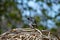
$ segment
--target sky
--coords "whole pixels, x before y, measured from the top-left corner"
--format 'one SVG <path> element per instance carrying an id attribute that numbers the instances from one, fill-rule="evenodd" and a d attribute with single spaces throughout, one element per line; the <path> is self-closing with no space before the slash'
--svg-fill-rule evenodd
<path id="1" fill-rule="evenodd" d="M 21 10 L 23 14 L 21 15 L 26 16 L 24 15 L 30 16 L 30 12 L 32 17 L 33 16 L 37 14 L 38 15 L 42 15 L 42 12 L 41 11 L 43 8 L 47 10 L 48 13 L 46 13 L 47 15 L 53 18 L 57 15 L 58 15 L 58 11 L 60 8 L 60 4 L 57 4 L 53 3 L 54 2 L 58 3 L 57 2 L 59 1 L 55 0 L 57 1 L 53 0 L 50 1 L 52 1 L 52 5 L 51 9 L 50 7 L 47 7 L 49 6 L 45 3 L 48 2 L 50 2 L 45 0 L 46 2 L 40 2 L 42 1 L 36 2 L 35 1 L 37 0 L 33 0 L 27 1 L 29 0 L 23 0 L 23 5 L 18 4 L 17 6 L 20 10 L 21 8 Z M 55 26 L 56 26 L 54 21 L 49 19 L 47 22 L 48 25 L 46 25 L 50 28 L 54 27 Z M 29 7 L 33 8 L 34 9 L 30 11 L 28 8 Z M 60 20 L 60 16 L 59 15 L 56 19 L 58 20 L 59 18 Z M 21 3 L 21 0 L 18 0 L 19 3 Z M 28 9 L 26 10 L 22 9 L 24 8 Z M 37 11 L 34 11 L 35 10 Z"/>

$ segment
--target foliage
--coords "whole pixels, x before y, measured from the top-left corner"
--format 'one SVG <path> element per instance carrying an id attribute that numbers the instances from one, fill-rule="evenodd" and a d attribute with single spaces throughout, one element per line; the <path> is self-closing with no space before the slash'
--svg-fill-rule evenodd
<path id="1" fill-rule="evenodd" d="M 50 3 L 46 3 L 50 8 L 52 5 L 51 1 Z"/>
<path id="2" fill-rule="evenodd" d="M 11 29 L 17 28 L 16 27 L 16 25 L 12 25 Z"/>
<path id="3" fill-rule="evenodd" d="M 21 22 L 22 22 L 23 17 L 25 17 L 25 16 L 22 16 L 23 14 L 28 9 L 30 13 L 30 11 L 33 11 L 34 14 L 35 14 L 34 12 L 37 12 L 36 9 L 34 10 L 34 8 L 33 7 L 28 6 L 28 3 L 26 4 L 27 7 L 25 7 L 25 5 L 24 5 L 25 3 L 23 2 L 23 0 L 21 0 L 22 2 L 20 3 L 21 5 L 20 6 L 22 6 L 22 9 L 20 10 L 20 9 L 19 10 L 17 6 L 19 3 L 17 4 L 17 0 L 15 1 L 15 0 L 0 0 L 0 28 L 3 29 L 3 27 L 6 27 L 7 29 L 9 27 L 13 29 L 13 28 L 16 28 L 17 25 L 18 23 L 20 25 Z M 53 20 L 58 28 L 60 27 L 60 22 L 57 22 L 55 21 L 57 16 L 60 16 L 60 13 L 59 12 L 55 12 L 55 10 L 53 10 L 52 6 L 53 6 L 53 3 L 55 6 L 56 4 L 60 4 L 60 1 L 58 1 L 58 3 L 55 3 L 55 1 L 53 2 L 49 0 L 45 2 L 45 0 L 36 0 L 36 2 L 35 3 L 39 4 L 39 7 L 40 7 L 40 5 L 42 5 L 42 8 L 38 10 L 41 11 L 42 15 L 39 15 L 38 16 L 37 15 L 33 17 L 36 21 L 37 22 L 37 25 L 38 27 L 37 28 L 41 30 L 49 29 L 47 27 L 49 26 L 46 25 L 46 27 L 40 24 L 41 21 L 43 21 L 44 22 L 44 19 L 47 24 L 47 20 L 51 19 L 50 20 Z M 47 5 L 50 11 L 54 11 L 54 13 L 58 14 L 55 17 L 52 17 L 47 14 L 50 12 L 47 9 L 43 7 L 44 5 L 43 4 L 39 4 L 39 2 L 45 3 Z M 27 28 L 28 27 L 28 24 L 24 24 L 24 22 L 22 23 L 23 24 L 23 28 Z M 56 31 L 56 29 L 52 28 L 51 31 L 55 32 Z M 6 19 L 2 20 L 2 16 L 4 15 L 4 17 Z M 0 34 L 2 30 L 0 30 Z M 27 18 L 27 16 L 26 17 Z M 24 20 L 26 20 L 24 19 Z M 29 2 L 29 1 L 28 1 Z M 46 19 L 46 20 L 45 19 Z M 4 23 L 4 24 L 3 23 Z M 3 26 L 2 26 L 3 25 Z M 6 26 L 7 26 L 7 27 Z"/>
<path id="4" fill-rule="evenodd" d="M 52 32 L 57 32 L 56 28 L 53 28 L 49 30 Z"/>
<path id="5" fill-rule="evenodd" d="M 37 28 L 37 29 L 42 30 L 46 30 L 48 28 L 43 26 L 44 25 L 39 25 Z"/>
<path id="6" fill-rule="evenodd" d="M 13 28 L 16 28 L 16 25 L 15 24 L 17 24 L 18 21 L 21 22 L 21 20 L 22 19 L 21 16 L 22 16 L 20 10 L 17 8 L 17 4 L 16 3 L 15 0 L 0 0 L 0 29 L 2 29 L 2 30 L 0 30 L 0 33 L 3 31 L 4 32 L 4 30 L 7 30 L 8 28 L 12 28 L 13 29 Z M 2 18 L 4 14 L 4 20 L 2 20 Z M 6 27 L 6 29 L 3 29 L 4 27 Z M 11 22 L 14 21 L 14 23 Z M 1 24 L 1 23 L 4 23 L 4 24 Z M 14 24 L 14 25 L 13 24 Z M 6 26 L 7 26 L 7 27 Z"/>
<path id="7" fill-rule="evenodd" d="M 36 22 L 40 22 L 40 17 L 38 16 L 33 17 L 35 18 Z"/>
<path id="8" fill-rule="evenodd" d="M 0 29 L 0 35 L 2 33 L 2 29 Z"/>
<path id="9" fill-rule="evenodd" d="M 44 2 L 44 0 L 36 0 L 36 2 L 40 2 L 38 1 Z"/>
<path id="10" fill-rule="evenodd" d="M 59 28 L 60 26 L 60 22 L 57 22 L 56 24 Z"/>
<path id="11" fill-rule="evenodd" d="M 29 27 L 26 23 L 25 25 L 24 23 L 23 28 L 28 28 Z"/>

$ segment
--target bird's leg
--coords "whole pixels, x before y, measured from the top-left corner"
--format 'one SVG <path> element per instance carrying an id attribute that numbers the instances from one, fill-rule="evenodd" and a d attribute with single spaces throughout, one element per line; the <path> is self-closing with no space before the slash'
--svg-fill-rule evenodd
<path id="1" fill-rule="evenodd" d="M 42 36 L 42 33 L 39 29 L 35 28 L 33 29 L 36 31 L 38 31 Z"/>
<path id="2" fill-rule="evenodd" d="M 29 27 L 33 29 L 32 22 L 31 24 L 30 22 Z"/>

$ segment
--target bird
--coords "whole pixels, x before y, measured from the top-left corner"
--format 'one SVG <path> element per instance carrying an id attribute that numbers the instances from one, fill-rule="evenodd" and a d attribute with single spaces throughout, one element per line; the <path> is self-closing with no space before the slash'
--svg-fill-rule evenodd
<path id="1" fill-rule="evenodd" d="M 30 18 L 26 18 L 31 22 L 29 22 L 29 26 L 30 28 L 35 30 L 35 33 L 37 30 L 40 34 L 41 33 L 42 36 L 42 32 L 38 29 L 37 28 L 38 26 L 36 20 L 31 17 L 28 17 Z"/>
<path id="2" fill-rule="evenodd" d="M 26 18 L 29 20 L 29 24 L 28 24 L 30 28 L 34 29 L 35 28 L 37 27 L 37 24 L 35 19 L 31 17 Z"/>

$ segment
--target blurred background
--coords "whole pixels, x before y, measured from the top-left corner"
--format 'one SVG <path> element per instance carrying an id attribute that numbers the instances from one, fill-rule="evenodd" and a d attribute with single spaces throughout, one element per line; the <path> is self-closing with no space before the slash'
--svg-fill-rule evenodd
<path id="1" fill-rule="evenodd" d="M 29 23 L 27 19 L 27 17 L 31 17 L 35 19 L 37 23 L 37 28 L 40 30 L 51 30 L 49 31 L 53 32 L 57 33 L 55 32 L 60 33 L 60 0 L 0 0 L 0 34 L 9 30 L 10 30 L 14 28 L 27 28 L 30 26 L 28 25 Z"/>

